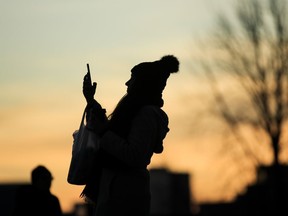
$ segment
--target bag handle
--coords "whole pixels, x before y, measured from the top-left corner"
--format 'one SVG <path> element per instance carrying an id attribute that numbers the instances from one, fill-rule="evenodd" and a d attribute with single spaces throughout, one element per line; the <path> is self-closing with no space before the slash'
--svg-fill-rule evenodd
<path id="1" fill-rule="evenodd" d="M 84 110 L 80 124 L 79 129 L 80 130 L 84 124 L 84 122 L 88 108 L 88 105 L 87 105 Z"/>
<path id="2" fill-rule="evenodd" d="M 78 134 L 80 133 L 81 134 L 83 130 L 84 125 L 85 127 L 84 121 L 86 114 L 87 108 L 88 110 L 87 106 L 86 106 L 83 113 L 79 127 L 79 129 L 74 132 L 73 135 L 74 139 L 79 139 L 79 137 L 75 135 Z"/>

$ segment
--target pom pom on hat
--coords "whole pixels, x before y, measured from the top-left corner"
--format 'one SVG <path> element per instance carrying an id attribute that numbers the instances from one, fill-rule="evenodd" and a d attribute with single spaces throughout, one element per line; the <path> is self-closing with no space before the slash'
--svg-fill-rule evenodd
<path id="1" fill-rule="evenodd" d="M 165 55 L 167 56 L 163 56 L 160 60 L 159 63 L 160 63 L 162 68 L 160 69 L 165 72 L 174 73 L 178 72 L 179 68 L 179 62 L 177 58 L 175 56 L 171 55 Z"/>

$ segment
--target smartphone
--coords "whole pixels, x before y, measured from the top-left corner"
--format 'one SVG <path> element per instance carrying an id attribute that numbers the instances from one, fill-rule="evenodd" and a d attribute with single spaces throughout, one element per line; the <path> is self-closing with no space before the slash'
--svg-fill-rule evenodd
<path id="1" fill-rule="evenodd" d="M 91 77 L 89 64 L 87 62 L 87 75 L 89 83 L 92 85 L 92 81 Z"/>

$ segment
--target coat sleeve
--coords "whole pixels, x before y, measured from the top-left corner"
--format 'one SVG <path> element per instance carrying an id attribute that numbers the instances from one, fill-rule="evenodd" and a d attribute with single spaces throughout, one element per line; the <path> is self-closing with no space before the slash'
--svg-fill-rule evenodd
<path id="1" fill-rule="evenodd" d="M 155 113 L 150 107 L 146 107 L 141 110 L 136 116 L 132 122 L 131 129 L 127 139 L 128 140 L 124 139 L 111 131 L 106 132 L 101 139 L 100 144 L 100 148 L 127 164 L 129 166 L 142 166 L 140 167 L 146 166 L 150 163 L 150 159 L 153 153 L 153 149 L 156 141 L 157 141 L 158 126 L 159 122 Z"/>

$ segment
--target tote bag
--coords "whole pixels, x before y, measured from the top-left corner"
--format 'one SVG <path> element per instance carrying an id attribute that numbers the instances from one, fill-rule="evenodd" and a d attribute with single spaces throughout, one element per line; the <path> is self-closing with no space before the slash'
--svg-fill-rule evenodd
<path id="1" fill-rule="evenodd" d="M 87 183 L 89 175 L 90 175 L 93 168 L 93 163 L 97 154 L 99 147 L 99 137 L 95 132 L 88 130 L 85 124 L 86 108 L 85 108 L 80 125 L 79 130 L 76 130 L 73 134 L 72 156 L 71 159 L 67 179 L 68 183 L 75 185 L 84 185 Z"/>

